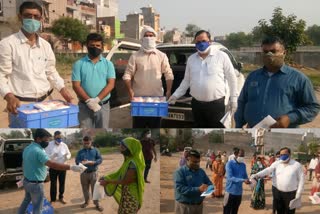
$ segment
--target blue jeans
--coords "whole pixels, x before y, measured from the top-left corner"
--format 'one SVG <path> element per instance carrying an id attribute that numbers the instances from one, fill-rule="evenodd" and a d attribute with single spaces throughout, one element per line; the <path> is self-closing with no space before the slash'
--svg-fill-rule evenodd
<path id="1" fill-rule="evenodd" d="M 25 191 L 25 197 L 23 201 L 20 206 L 19 211 L 18 209 L 18 214 L 25 214 L 27 208 L 31 200 L 33 207 L 33 214 L 41 214 L 42 206 L 43 208 L 44 192 L 44 187 L 43 183 L 31 183 L 25 180 L 24 179 L 23 183 Z"/>
<path id="2" fill-rule="evenodd" d="M 90 109 L 87 106 L 87 105 L 81 102 L 79 102 L 79 111 L 78 118 L 80 123 L 80 127 L 83 128 L 109 128 L 110 107 L 109 103 L 105 104 L 101 106 L 102 108 L 98 112 L 94 112 Z"/>

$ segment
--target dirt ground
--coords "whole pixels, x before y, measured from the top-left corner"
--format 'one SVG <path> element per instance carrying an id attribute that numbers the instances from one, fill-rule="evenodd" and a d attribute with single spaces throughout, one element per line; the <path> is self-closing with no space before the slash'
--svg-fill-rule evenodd
<path id="1" fill-rule="evenodd" d="M 130 109 L 129 107 L 126 107 L 122 108 L 117 108 L 111 109 L 110 114 L 110 118 L 109 127 L 114 128 L 132 128 L 132 119 L 130 115 Z M 6 102 L 4 99 L 0 99 L 0 128 L 7 128 L 8 126 L 8 115 L 6 111 L 5 112 L 6 106 Z M 305 124 L 301 125 L 300 128 L 315 128 L 320 127 L 320 114 L 318 114 L 316 118 L 312 122 Z M 76 98 L 76 96 L 73 90 L 72 91 L 71 81 L 67 79 L 65 79 L 66 85 L 70 90 L 75 98 Z M 55 90 L 52 96 L 55 99 L 61 99 L 63 100 L 59 93 Z M 318 101 L 320 101 L 320 89 L 319 89 L 315 91 Z"/>
<path id="2" fill-rule="evenodd" d="M 173 173 L 178 167 L 180 157 L 180 153 L 176 153 L 171 157 L 161 156 L 161 169 L 160 186 L 161 190 L 160 195 L 160 209 L 161 213 L 166 214 L 174 214 L 174 198 L 173 177 Z M 267 181 L 265 186 L 266 196 L 266 208 L 263 210 L 255 210 L 250 207 L 250 202 L 251 192 L 250 187 L 244 184 L 244 190 L 241 204 L 239 210 L 239 214 L 272 214 L 272 202 L 271 181 Z M 306 181 L 302 198 L 302 203 L 303 207 L 295 212 L 297 213 L 312 214 L 320 214 L 320 205 L 312 205 L 308 198 L 311 186 L 311 181 Z M 223 214 L 223 198 L 206 198 L 204 201 L 204 214 Z M 205 170 L 205 159 L 202 159 L 201 163 L 201 167 Z M 208 168 L 206 171 L 210 179 L 211 177 L 211 172 Z M 250 171 L 248 167 L 249 159 L 246 160 L 247 168 L 248 174 Z"/>
<path id="3" fill-rule="evenodd" d="M 63 205 L 59 202 L 52 203 L 56 214 L 68 214 L 81 213 L 88 214 L 99 213 L 91 202 L 88 207 L 83 209 L 79 205 L 84 202 L 80 182 L 80 174 L 68 170 L 66 180 L 66 190 L 64 196 L 68 204 Z M 160 194 L 159 196 L 160 188 L 160 162 L 159 161 L 152 163 L 149 175 L 150 184 L 146 184 L 145 188 L 143 205 L 139 212 L 141 214 L 148 214 L 152 213 L 156 214 L 160 213 Z M 24 189 L 18 189 L 14 183 L 10 185 L 7 185 L 5 189 L 0 190 L 0 214 L 11 214 L 16 213 L 18 208 L 24 197 Z M 99 168 L 99 176 L 109 173 L 119 168 L 123 161 L 123 156 L 119 153 L 103 155 L 103 162 Z M 101 200 L 101 204 L 104 208 L 103 213 L 109 214 L 112 213 L 117 213 L 118 206 L 113 197 L 107 197 Z M 50 184 L 48 181 L 45 185 L 45 195 L 48 200 L 50 200 Z M 74 163 L 74 159 L 70 159 L 67 163 Z"/>

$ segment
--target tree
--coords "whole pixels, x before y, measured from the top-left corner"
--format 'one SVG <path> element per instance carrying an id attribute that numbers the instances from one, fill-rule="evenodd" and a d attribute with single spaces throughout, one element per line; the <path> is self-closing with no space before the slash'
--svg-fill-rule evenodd
<path id="1" fill-rule="evenodd" d="M 297 48 L 297 46 L 306 44 L 308 41 L 307 37 L 304 31 L 306 23 L 303 19 L 297 20 L 296 16 L 292 14 L 288 16 L 284 16 L 280 7 L 275 8 L 271 19 L 270 20 L 270 24 L 264 19 L 258 20 L 259 26 L 253 29 L 257 32 L 260 32 L 263 37 L 267 35 L 270 36 L 277 36 L 283 40 L 287 51 L 287 59 L 291 60 L 291 55 Z"/>
<path id="2" fill-rule="evenodd" d="M 169 43 L 173 41 L 173 37 L 174 31 L 172 30 L 168 31 L 164 34 L 163 42 L 165 43 Z"/>
<path id="3" fill-rule="evenodd" d="M 8 139 L 13 138 L 26 138 L 24 134 L 23 133 L 23 132 L 16 130 L 12 130 L 11 132 L 7 134 L 3 133 L 2 132 L 1 136 Z"/>
<path id="4" fill-rule="evenodd" d="M 244 46 L 251 46 L 253 42 L 252 43 L 253 38 L 252 34 L 247 34 L 243 32 L 240 32 L 236 33 L 230 33 L 226 38 L 226 46 L 230 49 L 237 49 Z"/>
<path id="5" fill-rule="evenodd" d="M 312 25 L 314 26 L 308 27 L 308 28 L 305 33 L 306 33 L 306 34 L 312 43 L 314 45 L 315 45 L 319 46 L 320 44 L 320 26 L 316 25 Z"/>
<path id="6" fill-rule="evenodd" d="M 197 32 L 202 29 L 196 25 L 192 24 L 188 24 L 185 29 L 185 35 L 188 37 L 194 37 L 196 33 Z"/>
<path id="7" fill-rule="evenodd" d="M 73 41 L 77 41 L 83 44 L 85 43 L 87 35 L 89 34 L 89 30 L 88 27 L 79 20 L 78 19 L 74 19 L 70 17 L 61 17 L 53 22 L 51 31 L 58 37 L 66 42 L 70 40 Z"/>
<path id="8" fill-rule="evenodd" d="M 209 143 L 223 143 L 224 141 L 224 139 L 223 132 L 219 130 L 215 130 L 211 131 L 208 135 L 209 139 Z"/>

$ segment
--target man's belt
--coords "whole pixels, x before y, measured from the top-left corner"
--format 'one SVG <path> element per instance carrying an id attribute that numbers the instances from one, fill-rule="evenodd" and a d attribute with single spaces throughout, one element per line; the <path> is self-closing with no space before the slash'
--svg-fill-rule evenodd
<path id="1" fill-rule="evenodd" d="M 96 172 L 96 170 L 85 170 L 84 173 L 89 173 Z"/>
<path id="2" fill-rule="evenodd" d="M 23 179 L 30 183 L 43 183 L 45 181 L 36 181 L 30 180 L 26 178 Z"/>
<path id="3" fill-rule="evenodd" d="M 98 104 L 101 106 L 107 104 L 109 102 L 110 98 L 104 101 L 100 101 Z M 82 100 L 80 100 L 81 103 L 86 104 L 86 102 Z"/>
<path id="4" fill-rule="evenodd" d="M 38 98 L 23 97 L 17 96 L 16 95 L 14 96 L 20 100 L 20 101 L 29 102 L 41 102 L 47 98 L 53 91 L 53 89 L 50 90 L 45 94 L 42 96 Z"/>

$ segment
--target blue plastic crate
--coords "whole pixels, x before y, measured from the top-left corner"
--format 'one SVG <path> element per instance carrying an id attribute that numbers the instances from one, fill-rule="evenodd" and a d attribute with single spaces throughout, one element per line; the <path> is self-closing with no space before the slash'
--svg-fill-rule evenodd
<path id="1" fill-rule="evenodd" d="M 168 116 L 168 103 L 166 102 L 161 102 L 157 103 L 151 102 L 131 102 L 131 116 L 140 116 L 157 117 L 161 117 Z"/>
<path id="2" fill-rule="evenodd" d="M 27 114 L 22 112 L 22 110 L 30 110 L 34 109 L 34 104 L 33 103 L 29 104 L 25 104 L 21 105 L 18 109 L 18 114 L 16 115 L 10 114 L 9 119 L 10 120 L 9 125 L 10 128 L 64 128 L 77 126 L 79 125 L 78 116 L 79 109 L 77 105 L 70 105 L 70 108 L 57 110 L 40 112 L 36 113 Z"/>
<path id="3" fill-rule="evenodd" d="M 46 198 L 44 198 L 43 205 L 41 212 L 41 214 L 54 214 L 54 209 L 50 203 Z M 29 205 L 28 205 L 26 213 L 28 214 L 32 214 L 33 212 L 33 207 L 31 201 Z"/>

